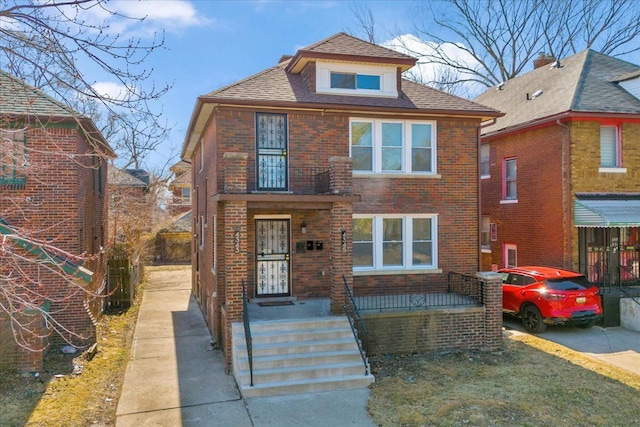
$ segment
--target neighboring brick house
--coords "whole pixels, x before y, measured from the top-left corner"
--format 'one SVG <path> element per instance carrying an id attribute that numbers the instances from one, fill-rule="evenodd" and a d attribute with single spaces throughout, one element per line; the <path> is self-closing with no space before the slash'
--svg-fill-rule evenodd
<path id="1" fill-rule="evenodd" d="M 282 58 L 280 63 L 257 74 L 198 98 L 183 146 L 182 158 L 192 164 L 193 200 L 193 290 L 213 334 L 225 351 L 229 362 L 231 347 L 231 323 L 242 322 L 242 282 L 246 283 L 250 300 L 329 298 L 333 313 L 342 312 L 345 298 L 344 277 L 349 285 L 374 292 L 396 286 L 434 282 L 450 271 L 474 275 L 479 268 L 478 137 L 480 123 L 501 114 L 495 110 L 401 78 L 401 74 L 414 66 L 417 59 L 340 33 Z M 480 321 L 467 345 L 475 345 L 486 325 Z"/>
<path id="2" fill-rule="evenodd" d="M 590 50 L 586 50 L 560 61 L 540 55 L 534 70 L 488 90 L 474 100 L 506 113 L 489 126 L 482 128 L 482 170 L 483 266 L 546 265 L 568 268 L 584 272 L 594 281 L 605 286 L 637 282 L 640 241 L 640 66 Z"/>
<path id="3" fill-rule="evenodd" d="M 108 185 L 109 191 L 108 216 L 109 228 L 111 234 L 110 239 L 111 243 L 121 243 L 126 241 L 130 220 L 131 214 L 136 218 L 143 216 L 140 212 L 145 211 L 149 189 L 149 178 L 146 172 L 146 182 L 135 176 L 136 175 L 140 176 L 139 172 L 134 174 L 132 170 L 124 170 L 111 166 L 108 171 Z M 141 176 L 144 180 L 145 175 Z"/>
<path id="4" fill-rule="evenodd" d="M 29 291 L 23 295 L 32 295 L 31 302 L 48 306 L 53 318 L 70 333 L 64 336 L 78 346 L 87 345 L 95 340 L 94 318 L 101 312 L 102 302 L 100 298 L 91 298 L 89 294 L 102 292 L 105 261 L 102 255 L 107 233 L 107 159 L 115 155 L 91 120 L 76 113 L 47 95 L 0 70 L 0 213 L 3 255 L 0 265 L 0 286 L 10 286 L 11 280 L 26 271 L 32 282 L 20 281 Z M 24 371 L 36 371 L 42 369 L 42 352 L 29 352 L 15 347 L 13 352 L 3 352 L 3 362 Z M 75 288 L 47 270 L 53 262 L 80 280 Z M 46 338 L 26 334 L 27 344 L 36 349 L 46 344 Z M 11 264 L 11 251 L 38 261 L 37 263 Z M 54 334 L 47 339 L 54 348 L 67 343 L 62 336 Z M 13 342 L 3 335 L 0 345 L 5 351 Z M 0 312 L 0 322 L 7 321 L 5 312 Z M 28 307 L 13 307 L 20 311 L 30 311 Z M 86 258 L 82 268 L 77 263 Z"/>
<path id="5" fill-rule="evenodd" d="M 179 213 L 184 213 L 191 210 L 191 166 L 187 161 L 181 160 L 169 168 L 173 174 L 173 178 L 169 184 L 169 190 L 172 195 L 172 201 L 169 209 L 172 214 Z"/>

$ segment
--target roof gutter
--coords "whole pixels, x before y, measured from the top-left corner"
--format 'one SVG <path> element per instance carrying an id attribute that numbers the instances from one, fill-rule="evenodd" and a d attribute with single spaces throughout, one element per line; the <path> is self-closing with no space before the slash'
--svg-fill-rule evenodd
<path id="1" fill-rule="evenodd" d="M 481 169 L 481 148 L 482 142 L 481 133 L 481 129 L 493 125 L 497 122 L 497 118 L 493 117 L 488 123 L 482 123 L 477 129 L 477 204 L 477 212 L 478 234 L 477 239 L 479 251 L 478 258 L 478 271 L 482 271 L 482 241 L 481 236 L 482 214 Z"/>
<path id="2" fill-rule="evenodd" d="M 581 112 L 567 111 L 565 112 L 538 119 L 533 120 L 514 125 L 510 127 L 492 131 L 482 135 L 483 140 L 490 140 L 495 138 L 508 136 L 526 129 L 530 130 L 534 128 L 542 127 L 554 124 L 559 120 L 564 122 L 574 120 L 598 120 L 607 119 L 640 123 L 640 114 L 634 113 L 613 113 L 591 112 Z"/>

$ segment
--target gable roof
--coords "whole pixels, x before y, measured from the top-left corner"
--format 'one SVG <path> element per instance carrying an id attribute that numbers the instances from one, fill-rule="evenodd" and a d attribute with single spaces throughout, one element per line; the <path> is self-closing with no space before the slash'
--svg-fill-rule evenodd
<path id="1" fill-rule="evenodd" d="M 297 73 L 302 69 L 307 62 L 318 60 L 360 62 L 393 65 L 397 65 L 404 71 L 408 70 L 416 64 L 417 59 L 403 53 L 368 42 L 346 34 L 341 32 L 297 51 L 290 61 L 287 67 L 287 72 Z"/>
<path id="2" fill-rule="evenodd" d="M 36 118 L 43 124 L 54 122 L 74 122 L 90 138 L 95 139 L 101 147 L 102 154 L 108 157 L 115 157 L 115 153 L 90 118 L 81 115 L 59 101 L 4 71 L 0 69 L 0 114 L 11 116 L 15 119 L 24 118 Z"/>
<path id="3" fill-rule="evenodd" d="M 216 90 L 198 98 L 191 117 L 182 151 L 182 157 L 186 158 L 196 145 L 216 104 L 259 107 L 304 108 L 321 110 L 381 112 L 385 113 L 424 114 L 475 117 L 483 120 L 501 115 L 497 110 L 402 78 L 398 97 L 355 96 L 319 93 L 309 87 L 303 76 L 293 71 L 304 61 L 323 59 L 336 61 L 363 62 L 376 64 L 395 65 L 401 68 L 409 64 L 415 64 L 416 59 L 399 52 L 369 43 L 343 33 L 333 36 L 298 51 L 295 56 L 252 76 Z"/>
<path id="4" fill-rule="evenodd" d="M 130 173 L 124 170 L 111 166 L 109 166 L 108 171 L 108 177 L 107 179 L 108 185 L 113 185 L 121 187 L 132 187 L 147 188 L 148 184 L 139 179 Z"/>
<path id="5" fill-rule="evenodd" d="M 505 82 L 501 89 L 496 87 L 489 89 L 473 100 L 504 112 L 505 116 L 497 118 L 496 123 L 483 129 L 483 134 L 487 135 L 520 126 L 525 126 L 544 120 L 551 120 L 564 113 L 615 114 L 623 114 L 640 115 L 640 101 L 617 84 L 617 81 L 629 78 L 640 71 L 640 66 L 588 49 L 562 60 L 559 67 L 547 65 Z M 540 96 L 529 100 L 537 91 L 543 91 Z"/>

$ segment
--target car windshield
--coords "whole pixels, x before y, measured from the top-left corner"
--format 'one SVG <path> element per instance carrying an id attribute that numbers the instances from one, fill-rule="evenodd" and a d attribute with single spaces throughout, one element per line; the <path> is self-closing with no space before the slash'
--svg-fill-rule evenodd
<path id="1" fill-rule="evenodd" d="M 567 291 L 572 290 L 583 290 L 595 286 L 584 276 L 578 276 L 569 278 L 548 279 L 544 281 L 550 289 L 555 290 Z"/>

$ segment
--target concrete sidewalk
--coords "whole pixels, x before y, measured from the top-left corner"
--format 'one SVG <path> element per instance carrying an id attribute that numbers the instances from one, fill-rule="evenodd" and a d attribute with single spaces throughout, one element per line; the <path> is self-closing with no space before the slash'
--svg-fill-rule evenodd
<path id="1" fill-rule="evenodd" d="M 171 270 L 148 268 L 148 279 L 134 334 L 131 359 L 128 365 L 117 409 L 116 427 L 151 426 L 231 426 L 237 427 L 296 426 L 376 426 L 367 415 L 366 407 L 369 395 L 369 389 L 349 390 L 288 396 L 242 399 L 232 376 L 224 374 L 225 360 L 220 350 L 212 350 L 210 343 L 211 338 L 200 311 L 191 293 L 191 271 L 189 267 Z"/>

